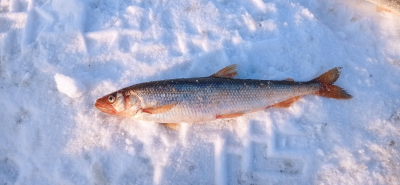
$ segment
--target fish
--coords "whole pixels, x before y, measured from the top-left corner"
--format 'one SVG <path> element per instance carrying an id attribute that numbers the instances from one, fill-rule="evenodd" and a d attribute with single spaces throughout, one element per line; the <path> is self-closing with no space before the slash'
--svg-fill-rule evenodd
<path id="1" fill-rule="evenodd" d="M 340 99 L 349 99 L 353 97 L 340 87 L 332 84 L 340 77 L 340 67 L 333 68 L 318 77 L 306 82 L 296 82 L 292 79 L 288 79 L 280 81 L 274 80 L 240 79 L 234 79 L 238 74 L 237 69 L 237 65 L 233 64 L 224 68 L 208 77 L 172 79 L 148 82 L 136 84 L 106 95 L 96 100 L 94 106 L 101 111 L 108 114 L 127 117 L 131 117 L 135 119 L 162 123 L 171 128 L 176 128 L 176 124 L 181 123 L 193 123 L 217 120 L 218 119 L 229 119 L 238 117 L 248 113 L 266 109 L 271 107 L 278 108 L 286 108 L 298 100 L 303 96 L 310 95 L 316 95 L 329 98 Z"/>

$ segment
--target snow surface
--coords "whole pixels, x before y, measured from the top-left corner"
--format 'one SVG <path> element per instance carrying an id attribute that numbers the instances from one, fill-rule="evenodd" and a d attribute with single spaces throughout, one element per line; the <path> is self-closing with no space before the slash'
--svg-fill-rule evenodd
<path id="1" fill-rule="evenodd" d="M 68 97 L 73 98 L 77 98 L 81 96 L 85 93 L 86 89 L 84 85 L 81 83 L 75 80 L 70 77 L 60 74 L 56 73 L 54 76 L 55 82 L 56 82 L 58 91 L 67 95 Z"/>
<path id="2" fill-rule="evenodd" d="M 359 0 L 232 0 L 183 0 L 169 1 L 147 0 L 51 0 L 2 0 L 0 4 L 0 125 L 0 184 L 400 184 L 400 17 L 394 14 L 376 11 L 374 4 Z M 342 74 L 337 83 L 355 97 L 350 100 L 337 100 L 307 95 L 288 109 L 270 109 L 253 113 L 232 120 L 221 120 L 199 124 L 183 124 L 179 131 L 168 130 L 160 124 L 107 115 L 95 109 L 93 105 L 96 99 L 108 93 L 136 83 L 164 79 L 207 76 L 232 63 L 239 65 L 239 78 L 268 79 L 280 80 L 290 78 L 300 81 L 307 81 L 334 67 L 343 66 Z M 77 88 L 70 94 L 62 87 Z M 57 74 L 63 74 L 61 81 L 57 80 Z"/>

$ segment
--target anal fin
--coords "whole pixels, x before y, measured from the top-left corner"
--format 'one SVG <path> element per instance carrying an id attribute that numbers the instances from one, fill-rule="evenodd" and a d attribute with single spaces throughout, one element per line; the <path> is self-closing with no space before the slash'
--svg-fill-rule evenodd
<path id="1" fill-rule="evenodd" d="M 180 125 L 177 123 L 161 123 L 161 124 L 170 129 L 174 130 L 178 130 Z"/>
<path id="2" fill-rule="evenodd" d="M 142 109 L 142 113 L 143 112 L 151 114 L 159 114 L 167 112 L 173 108 L 174 105 L 175 107 L 176 103 L 172 103 L 174 104 L 165 105 L 153 108 L 150 108 Z"/>
<path id="3" fill-rule="evenodd" d="M 230 114 L 225 114 L 217 115 L 216 118 L 217 119 L 233 118 L 239 117 L 245 114 L 243 113 L 234 113 Z"/>
<path id="4" fill-rule="evenodd" d="M 296 96 L 298 97 L 294 97 L 289 99 L 275 104 L 271 106 L 268 107 L 281 108 L 287 108 L 291 106 L 291 104 L 292 104 L 301 98 L 299 97 L 301 96 Z"/>

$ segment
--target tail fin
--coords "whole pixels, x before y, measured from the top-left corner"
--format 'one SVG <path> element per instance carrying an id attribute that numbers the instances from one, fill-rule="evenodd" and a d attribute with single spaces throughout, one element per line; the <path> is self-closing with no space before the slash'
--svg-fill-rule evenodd
<path id="1" fill-rule="evenodd" d="M 314 82 L 318 82 L 321 84 L 321 88 L 314 94 L 321 96 L 330 98 L 341 99 L 349 99 L 353 97 L 345 91 L 345 90 L 338 86 L 332 84 L 339 78 L 340 74 L 340 71 L 341 67 L 336 67 L 326 72 L 320 76 L 310 81 Z"/>

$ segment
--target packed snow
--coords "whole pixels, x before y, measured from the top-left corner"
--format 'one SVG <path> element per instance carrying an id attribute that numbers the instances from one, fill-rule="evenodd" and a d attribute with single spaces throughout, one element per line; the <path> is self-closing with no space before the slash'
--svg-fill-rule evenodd
<path id="1" fill-rule="evenodd" d="M 0 138 L 0 184 L 237 184 L 400 184 L 400 16 L 392 13 L 377 11 L 375 5 L 363 0 L 208 0 L 184 0 L 170 1 L 148 0 L 51 0 L 2 0 L 0 4 Z M 274 108 L 247 114 L 238 118 L 194 124 L 183 123 L 179 130 L 171 130 L 159 124 L 104 114 L 94 107 L 95 100 L 111 92 L 137 83 L 156 80 L 207 76 L 233 63 L 238 64 L 239 78 L 281 80 L 292 77 L 295 81 L 308 81 L 334 67 L 343 67 L 341 76 L 336 83 L 354 96 L 351 100 L 339 100 L 307 95 L 287 109 Z"/>
<path id="2" fill-rule="evenodd" d="M 86 89 L 84 85 L 81 83 L 75 80 L 70 77 L 60 74 L 56 73 L 54 76 L 55 82 L 56 82 L 58 91 L 67 95 L 68 97 L 73 98 L 77 98 L 81 96 L 85 93 Z"/>

